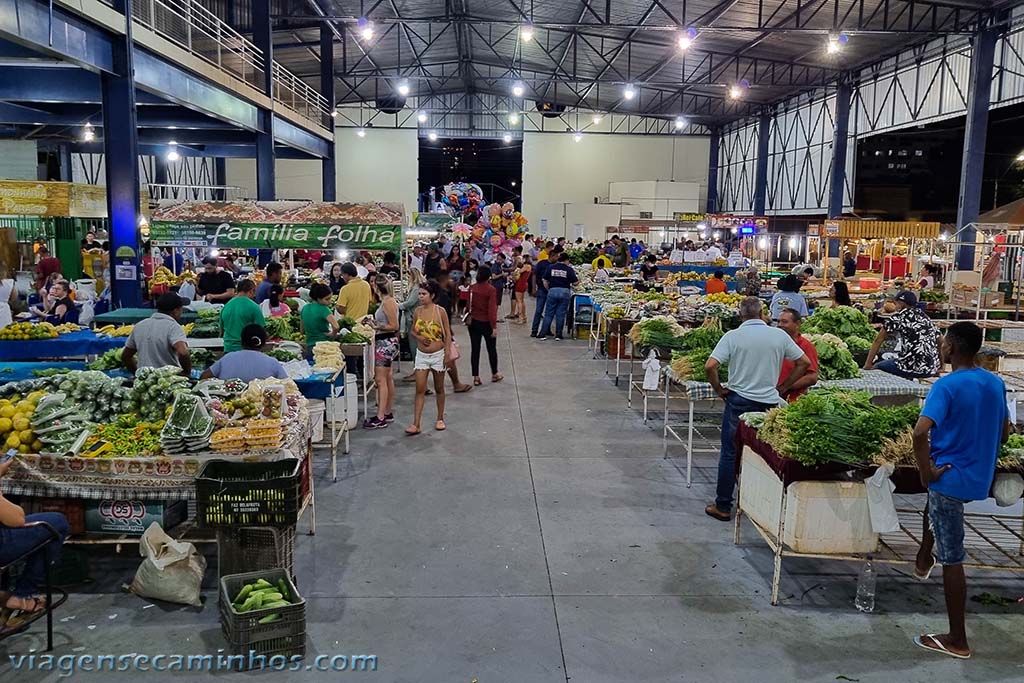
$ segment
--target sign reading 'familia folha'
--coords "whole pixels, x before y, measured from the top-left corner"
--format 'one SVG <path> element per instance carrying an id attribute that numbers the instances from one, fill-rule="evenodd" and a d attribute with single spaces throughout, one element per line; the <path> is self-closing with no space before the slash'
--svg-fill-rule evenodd
<path id="1" fill-rule="evenodd" d="M 401 204 L 368 203 L 359 204 L 304 202 L 192 202 L 188 203 L 163 203 L 154 211 L 150 231 L 150 239 L 158 244 L 205 247 L 273 248 L 397 250 L 401 248 L 404 210 Z"/>

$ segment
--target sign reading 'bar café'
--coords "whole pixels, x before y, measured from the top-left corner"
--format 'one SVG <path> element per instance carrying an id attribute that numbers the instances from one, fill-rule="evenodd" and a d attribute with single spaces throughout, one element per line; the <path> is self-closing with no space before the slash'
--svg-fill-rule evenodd
<path id="1" fill-rule="evenodd" d="M 380 203 L 334 203 L 273 201 L 269 202 L 198 202 L 182 203 L 164 202 L 154 211 L 149 236 L 155 244 L 182 246 L 244 248 L 273 248 L 397 250 L 401 248 L 404 211 L 402 204 Z"/>

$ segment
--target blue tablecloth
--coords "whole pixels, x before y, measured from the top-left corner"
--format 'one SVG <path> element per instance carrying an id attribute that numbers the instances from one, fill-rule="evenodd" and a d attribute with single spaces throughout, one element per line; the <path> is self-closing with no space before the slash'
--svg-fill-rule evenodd
<path id="1" fill-rule="evenodd" d="M 0 340 L 0 361 L 23 361 L 47 358 L 71 358 L 102 354 L 109 350 L 124 347 L 127 337 L 99 337 L 89 329 L 65 334 L 52 339 L 18 341 Z"/>
<path id="2" fill-rule="evenodd" d="M 85 361 L 70 361 L 68 362 L 14 362 L 4 363 L 0 371 L 0 384 L 38 378 L 32 372 L 36 370 L 63 368 L 70 370 L 85 370 Z"/>
<path id="3" fill-rule="evenodd" d="M 328 381 L 333 373 L 315 373 L 309 377 L 294 380 L 300 392 L 305 398 L 310 399 L 325 400 L 333 395 L 335 387 L 344 390 L 345 374 L 340 372 L 333 383 Z M 339 391 L 337 395 L 342 395 Z"/>

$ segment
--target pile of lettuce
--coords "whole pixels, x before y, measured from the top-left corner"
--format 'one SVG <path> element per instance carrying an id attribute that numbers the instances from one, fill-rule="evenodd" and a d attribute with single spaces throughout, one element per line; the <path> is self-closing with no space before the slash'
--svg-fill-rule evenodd
<path id="1" fill-rule="evenodd" d="M 830 334 L 839 338 L 848 344 L 852 350 L 862 350 L 864 341 L 868 342 L 868 349 L 876 336 L 876 330 L 871 326 L 868 318 L 861 310 L 848 306 L 840 306 L 833 308 L 821 308 L 816 310 L 814 314 L 804 319 L 802 325 L 802 331 L 805 335 L 816 334 Z M 851 339 L 857 340 L 851 343 Z"/>
<path id="2" fill-rule="evenodd" d="M 819 380 L 838 380 L 855 378 L 860 376 L 860 370 L 846 344 L 843 340 L 833 334 L 812 334 L 804 336 L 813 343 L 818 356 L 819 366 Z"/>

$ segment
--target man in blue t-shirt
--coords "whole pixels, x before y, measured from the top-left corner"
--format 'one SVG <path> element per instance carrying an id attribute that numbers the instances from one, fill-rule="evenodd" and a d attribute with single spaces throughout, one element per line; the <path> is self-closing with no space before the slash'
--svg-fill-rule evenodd
<path id="1" fill-rule="evenodd" d="M 553 319 L 555 323 L 555 340 L 561 340 L 566 315 L 571 297 L 571 287 L 578 281 L 578 277 L 569 262 L 569 255 L 563 252 L 559 254 L 557 262 L 551 265 L 543 279 L 543 283 L 547 291 L 547 296 L 544 319 L 538 339 L 543 340 L 547 338 Z"/>
<path id="2" fill-rule="evenodd" d="M 971 322 L 958 322 L 948 329 L 942 342 L 943 356 L 951 361 L 953 372 L 937 380 L 928 395 L 913 433 L 914 449 L 922 483 L 928 490 L 927 516 L 914 574 L 920 580 L 927 580 L 936 563 L 942 564 L 945 599 L 949 624 L 949 633 L 916 636 L 914 640 L 920 647 L 963 659 L 971 656 L 965 626 L 966 581 L 962 564 L 964 560 L 964 502 L 988 499 L 1001 444 L 1007 440 L 1010 428 L 1004 383 L 999 377 L 975 365 L 975 356 L 981 347 L 983 336 L 981 329 Z"/>

